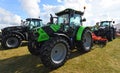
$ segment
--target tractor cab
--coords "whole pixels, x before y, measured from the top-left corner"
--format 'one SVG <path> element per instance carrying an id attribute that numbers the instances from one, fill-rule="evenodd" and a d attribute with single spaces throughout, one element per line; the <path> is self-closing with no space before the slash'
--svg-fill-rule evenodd
<path id="1" fill-rule="evenodd" d="M 111 31 L 109 30 L 114 29 L 113 24 L 116 22 L 114 21 L 102 21 L 100 22 L 99 23 L 99 29 L 104 29 L 108 31 Z"/>
<path id="2" fill-rule="evenodd" d="M 82 16 L 84 13 L 85 12 L 78 11 L 71 9 L 66 9 L 66 10 L 56 13 L 56 14 L 58 17 L 58 23 L 61 24 L 61 23 L 64 24 L 70 25 L 70 26 L 74 24 L 74 25 L 78 26 L 83 24 L 81 23 L 82 21 Z"/>
<path id="3" fill-rule="evenodd" d="M 84 13 L 84 12 L 79 11 L 71 9 L 67 8 L 69 9 L 66 9 L 60 12 L 56 13 L 57 19 L 57 24 L 61 26 L 61 30 L 64 32 L 66 32 L 69 36 L 73 36 L 75 34 L 72 34 L 78 30 L 78 29 L 82 24 L 83 21 L 85 21 L 85 19 L 82 19 L 82 17 Z M 78 28 L 77 29 L 77 27 L 78 27 Z M 75 31 L 75 30 L 76 30 L 76 31 Z"/>
<path id="4" fill-rule="evenodd" d="M 112 27 L 114 23 L 114 21 L 101 21 L 100 23 L 100 27 L 110 27 L 108 26 Z"/>
<path id="5" fill-rule="evenodd" d="M 68 26 L 72 28 L 75 28 L 77 26 L 81 26 L 82 25 L 82 21 L 86 21 L 84 20 L 86 19 L 83 20 L 82 17 L 84 13 L 85 12 L 78 11 L 71 9 L 66 9 L 66 10 L 56 13 L 56 14 L 58 17 L 58 22 L 57 20 L 58 24 L 63 24 Z"/>
<path id="6" fill-rule="evenodd" d="M 23 21 L 22 24 L 28 28 L 30 30 L 34 28 L 41 27 L 43 24 L 41 19 L 37 18 L 27 18 L 26 21 Z"/>

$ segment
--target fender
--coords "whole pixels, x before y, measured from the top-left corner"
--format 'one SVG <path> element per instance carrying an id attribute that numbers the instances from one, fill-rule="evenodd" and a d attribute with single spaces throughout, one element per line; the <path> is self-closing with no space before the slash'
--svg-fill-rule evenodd
<path id="1" fill-rule="evenodd" d="M 25 39 L 26 41 L 26 35 L 23 35 L 21 32 L 13 31 L 9 33 L 11 34 L 15 34 L 20 36 L 23 41 Z"/>
<path id="2" fill-rule="evenodd" d="M 26 35 L 23 34 L 21 30 L 23 29 L 22 26 L 14 26 L 12 27 L 7 27 L 2 29 L 2 35 L 3 37 L 8 34 L 15 34 L 21 37 L 22 40 L 26 40 Z"/>
<path id="3" fill-rule="evenodd" d="M 55 35 L 63 37 L 67 40 L 70 45 L 71 46 L 72 46 L 72 42 L 70 38 L 70 37 L 65 34 L 61 33 L 54 33 L 53 37 L 54 36 L 57 36 Z"/>
<path id="4" fill-rule="evenodd" d="M 59 33 L 54 33 L 54 35 L 62 36 L 68 39 L 69 40 L 70 40 L 69 36 L 65 35 L 67 34 Z"/>
<path id="5" fill-rule="evenodd" d="M 85 29 L 89 29 L 89 27 L 80 26 L 78 29 L 76 36 L 76 40 L 80 41 L 82 39 L 82 35 Z"/>

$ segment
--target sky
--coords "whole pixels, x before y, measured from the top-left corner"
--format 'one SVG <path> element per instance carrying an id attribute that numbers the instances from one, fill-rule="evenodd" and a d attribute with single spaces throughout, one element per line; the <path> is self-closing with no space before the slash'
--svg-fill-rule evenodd
<path id="1" fill-rule="evenodd" d="M 77 10 L 83 11 L 83 7 L 86 6 L 86 10 L 84 16 L 82 17 L 86 18 L 87 21 L 85 22 L 84 23 L 85 26 L 92 26 L 96 24 L 94 23 L 104 20 L 115 20 L 117 25 L 117 23 L 120 23 L 120 0 L 0 0 L 0 29 L 4 28 L 4 27 L 20 25 L 22 19 L 23 20 L 24 20 L 29 17 L 40 17 L 43 21 L 43 23 L 45 23 L 49 22 L 50 14 L 56 15 L 55 14 L 55 13 L 65 9 L 67 8 L 71 8 Z"/>

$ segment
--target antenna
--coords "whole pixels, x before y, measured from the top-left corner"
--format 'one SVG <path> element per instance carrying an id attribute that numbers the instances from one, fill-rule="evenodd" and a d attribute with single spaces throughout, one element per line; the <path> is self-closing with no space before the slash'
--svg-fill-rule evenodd
<path id="1" fill-rule="evenodd" d="M 51 13 L 50 16 L 50 23 L 53 24 L 53 17 Z"/>
<path id="2" fill-rule="evenodd" d="M 84 11 L 86 8 L 86 6 L 84 6 Z"/>

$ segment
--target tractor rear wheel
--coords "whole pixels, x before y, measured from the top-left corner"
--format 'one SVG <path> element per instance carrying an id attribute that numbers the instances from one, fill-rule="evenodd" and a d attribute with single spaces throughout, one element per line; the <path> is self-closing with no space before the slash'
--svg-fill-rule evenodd
<path id="1" fill-rule="evenodd" d="M 113 31 L 113 39 L 117 38 L 116 37 L 116 31 L 114 27 L 112 31 Z"/>
<path id="2" fill-rule="evenodd" d="M 55 37 L 53 38 L 52 38 L 44 43 L 41 47 L 40 54 L 41 52 L 40 56 L 42 63 L 47 67 L 51 69 L 55 69 L 63 65 L 64 65 L 64 64 L 68 58 L 70 53 L 69 49 L 70 47 L 68 43 L 64 38 L 59 37 Z"/>
<path id="3" fill-rule="evenodd" d="M 21 45 L 21 41 L 20 36 L 18 36 L 14 34 L 9 34 L 11 35 L 2 36 L 2 39 L 1 44 L 4 49 L 16 48 L 20 46 Z"/>
<path id="4" fill-rule="evenodd" d="M 82 40 L 77 44 L 77 50 L 81 52 L 86 52 L 90 51 L 92 47 L 92 42 L 93 44 L 92 40 L 92 36 L 91 33 L 89 29 L 85 29 L 83 32 L 82 36 Z"/>
<path id="5" fill-rule="evenodd" d="M 116 39 L 116 32 L 114 30 L 113 35 L 113 39 Z"/>
<path id="6" fill-rule="evenodd" d="M 113 39 L 113 32 L 109 32 L 111 31 L 107 32 L 106 37 L 108 40 L 108 41 L 112 41 Z"/>

